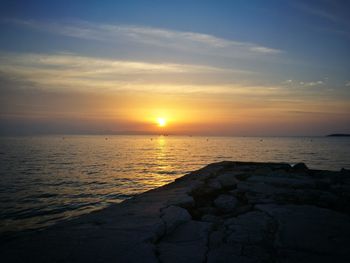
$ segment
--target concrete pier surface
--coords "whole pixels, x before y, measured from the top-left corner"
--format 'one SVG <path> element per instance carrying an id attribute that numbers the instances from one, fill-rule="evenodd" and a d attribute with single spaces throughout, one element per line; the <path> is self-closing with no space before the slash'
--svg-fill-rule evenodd
<path id="1" fill-rule="evenodd" d="M 226 161 L 212 164 L 184 176 L 165 186 L 149 191 L 107 208 L 39 231 L 34 231 L 0 239 L 0 262 L 12 262 L 165 262 L 232 262 L 236 263 L 257 262 L 350 262 L 350 174 L 348 170 L 334 171 L 310 170 L 303 163 L 293 166 L 283 163 L 262 163 Z"/>

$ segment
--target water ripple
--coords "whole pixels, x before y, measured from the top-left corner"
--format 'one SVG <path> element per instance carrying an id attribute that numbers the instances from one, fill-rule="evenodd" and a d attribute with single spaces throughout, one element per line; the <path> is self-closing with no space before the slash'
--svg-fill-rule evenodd
<path id="1" fill-rule="evenodd" d="M 58 136 L 40 136 L 28 138 L 24 137 L 0 138 L 0 232 L 33 228 L 42 228 L 61 220 L 81 215 L 129 198 L 134 195 L 168 183 L 180 176 L 214 161 L 230 160 L 245 161 L 278 161 L 294 163 L 305 162 L 312 168 L 338 170 L 342 168 L 350 168 L 350 138 L 267 138 L 191 137 L 109 136 L 109 141 L 103 136 L 65 136 L 64 140 Z"/>

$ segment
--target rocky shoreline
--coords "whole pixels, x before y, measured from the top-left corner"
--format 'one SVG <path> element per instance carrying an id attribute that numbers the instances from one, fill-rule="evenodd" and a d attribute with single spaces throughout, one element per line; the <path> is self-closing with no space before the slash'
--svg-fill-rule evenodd
<path id="1" fill-rule="evenodd" d="M 212 164 L 184 176 L 165 186 L 152 190 L 110 207 L 57 225 L 44 230 L 25 234 L 12 238 L 1 239 L 0 244 L 1 262 L 187 262 L 334 262 L 350 262 L 350 172 L 344 169 L 338 172 L 332 171 L 311 170 L 301 163 L 293 166 L 283 163 L 265 163 L 231 162 L 226 161 Z"/>

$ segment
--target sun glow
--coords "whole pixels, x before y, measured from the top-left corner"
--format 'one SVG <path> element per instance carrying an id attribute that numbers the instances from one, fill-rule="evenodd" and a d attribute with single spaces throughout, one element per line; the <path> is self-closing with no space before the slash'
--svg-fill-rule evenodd
<path id="1" fill-rule="evenodd" d="M 157 122 L 159 127 L 163 127 L 166 126 L 167 122 L 166 119 L 162 118 L 157 118 Z"/>

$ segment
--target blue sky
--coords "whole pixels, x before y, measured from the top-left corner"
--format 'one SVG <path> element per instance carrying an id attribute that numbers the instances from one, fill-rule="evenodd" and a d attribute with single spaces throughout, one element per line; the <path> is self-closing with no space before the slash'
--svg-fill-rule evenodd
<path id="1" fill-rule="evenodd" d="M 92 101 L 94 96 L 119 94 L 117 100 L 125 101 L 129 93 L 150 95 L 155 94 L 154 107 L 151 102 L 138 111 L 158 111 L 179 122 L 182 115 L 186 115 L 186 107 L 196 120 L 200 118 L 190 106 L 183 106 L 180 113 L 176 113 L 175 106 L 170 109 L 160 101 L 173 100 L 175 95 L 190 98 L 194 93 L 202 100 L 198 103 L 204 106 L 208 96 L 215 95 L 215 105 L 229 105 L 217 110 L 217 117 L 196 124 L 209 130 L 209 124 L 215 122 L 218 128 L 218 134 L 250 135 L 280 135 L 319 134 L 330 132 L 330 125 L 341 131 L 350 131 L 349 106 L 350 72 L 350 3 L 346 1 L 179 1 L 0 1 L 0 58 L 3 62 L 0 68 L 3 98 L 0 124 L 9 131 L 34 129 L 30 123 L 38 123 L 48 131 L 60 128 L 62 132 L 107 130 L 146 129 L 143 122 L 124 113 L 134 111 L 136 102 L 127 103 L 121 108 L 104 107 Z M 76 96 L 83 106 L 65 111 L 60 103 L 55 104 L 58 93 L 64 96 Z M 245 121 L 238 122 L 234 112 L 239 112 L 252 122 L 259 118 L 258 112 L 262 109 L 268 121 L 266 125 L 254 126 Z M 54 103 L 43 103 L 33 96 L 24 106 L 23 99 L 37 92 Z M 286 129 L 279 128 L 278 116 L 289 121 Z M 181 127 L 185 130 L 195 129 L 187 121 Z M 102 121 L 97 116 L 100 111 L 109 118 Z M 79 128 L 68 123 L 76 122 L 76 118 L 80 119 Z M 86 104 L 92 105 L 87 109 Z"/>

